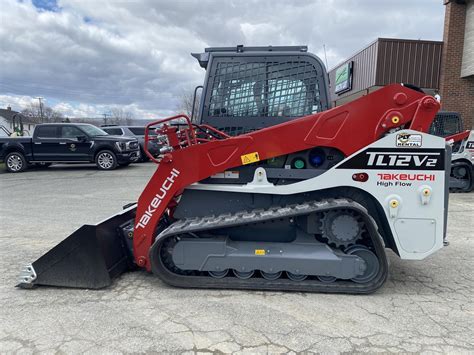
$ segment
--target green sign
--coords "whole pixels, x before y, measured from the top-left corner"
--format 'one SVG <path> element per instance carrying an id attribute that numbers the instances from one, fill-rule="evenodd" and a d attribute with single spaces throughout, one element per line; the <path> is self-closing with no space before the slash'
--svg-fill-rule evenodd
<path id="1" fill-rule="evenodd" d="M 340 93 L 351 90 L 352 80 L 352 62 L 349 62 L 336 69 L 335 78 L 335 94 Z"/>

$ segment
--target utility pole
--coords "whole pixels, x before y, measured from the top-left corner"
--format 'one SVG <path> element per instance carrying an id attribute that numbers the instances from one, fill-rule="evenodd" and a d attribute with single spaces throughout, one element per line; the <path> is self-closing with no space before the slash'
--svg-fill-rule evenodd
<path id="1" fill-rule="evenodd" d="M 108 114 L 106 113 L 101 114 L 104 116 L 104 125 L 108 124 L 107 123 L 107 118 Z"/>
<path id="2" fill-rule="evenodd" d="M 325 44 L 323 44 L 324 54 L 325 58 L 326 70 L 329 71 L 328 63 L 327 59 L 326 48 Z"/>
<path id="3" fill-rule="evenodd" d="M 41 97 L 37 97 L 35 98 L 39 100 L 40 115 L 42 124 L 44 122 L 43 111 L 43 105 L 42 100 L 45 98 Z"/>

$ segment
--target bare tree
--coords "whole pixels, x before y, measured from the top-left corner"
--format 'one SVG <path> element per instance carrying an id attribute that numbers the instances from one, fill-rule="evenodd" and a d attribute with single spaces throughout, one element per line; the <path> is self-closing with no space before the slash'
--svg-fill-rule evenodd
<path id="1" fill-rule="evenodd" d="M 194 111 L 194 115 L 192 115 L 193 102 L 194 94 L 194 90 L 190 91 L 184 91 L 178 96 L 178 100 L 176 109 L 181 113 L 186 114 L 189 118 L 193 117 L 194 122 L 198 119 L 198 113 L 201 94 L 199 90 L 195 99 Z"/>
<path id="2" fill-rule="evenodd" d="M 133 122 L 134 116 L 132 112 L 124 110 L 125 109 L 119 108 L 115 108 L 110 110 L 111 114 L 110 115 L 107 123 L 121 125 L 131 125 Z"/>
<path id="3" fill-rule="evenodd" d="M 50 122 L 61 122 L 65 117 L 59 112 L 54 110 L 50 107 L 43 105 L 42 113 L 39 104 L 35 103 L 31 103 L 28 107 L 22 110 L 21 113 L 31 121 L 35 123 Z"/>

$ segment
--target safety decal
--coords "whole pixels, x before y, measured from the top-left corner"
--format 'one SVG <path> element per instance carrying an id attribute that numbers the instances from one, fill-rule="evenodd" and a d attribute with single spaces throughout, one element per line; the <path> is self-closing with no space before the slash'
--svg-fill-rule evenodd
<path id="1" fill-rule="evenodd" d="M 258 152 L 254 152 L 252 153 L 246 154 L 241 156 L 241 160 L 243 165 L 249 164 L 260 161 L 260 160 Z"/>
<path id="2" fill-rule="evenodd" d="M 396 139 L 396 146 L 399 147 L 422 147 L 422 136 L 423 135 L 419 134 L 399 133 L 401 134 L 397 134 Z"/>
<path id="3" fill-rule="evenodd" d="M 238 179 L 240 174 L 240 172 L 238 171 L 223 171 L 225 172 L 218 173 L 211 176 L 210 178 L 229 179 Z"/>
<path id="4" fill-rule="evenodd" d="M 255 255 L 266 255 L 266 251 L 263 249 L 255 249 Z"/>

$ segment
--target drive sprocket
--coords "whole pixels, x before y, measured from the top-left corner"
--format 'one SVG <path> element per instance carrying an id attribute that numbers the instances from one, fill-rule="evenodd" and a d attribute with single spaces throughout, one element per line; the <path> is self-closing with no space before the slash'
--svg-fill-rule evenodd
<path id="1" fill-rule="evenodd" d="M 340 247 L 346 248 L 351 245 L 361 238 L 364 230 L 363 224 L 360 218 L 356 214 L 351 211 L 342 210 L 325 212 L 321 220 L 321 229 L 323 237 L 327 239 L 329 244 L 332 244 L 339 248 Z"/>

